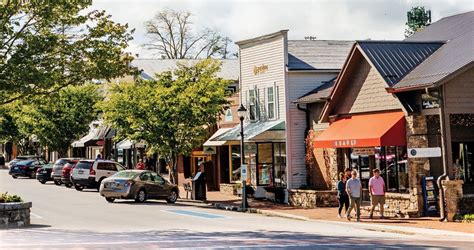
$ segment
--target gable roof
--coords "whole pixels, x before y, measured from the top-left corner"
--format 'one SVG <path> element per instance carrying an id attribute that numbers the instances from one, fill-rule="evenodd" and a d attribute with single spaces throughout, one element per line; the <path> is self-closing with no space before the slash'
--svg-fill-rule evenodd
<path id="1" fill-rule="evenodd" d="M 136 67 L 141 70 L 140 75 L 142 78 L 150 80 L 154 78 L 156 74 L 176 69 L 178 63 L 188 65 L 192 65 L 202 60 L 198 59 L 136 59 L 131 62 L 132 66 Z M 217 74 L 218 77 L 228 80 L 238 80 L 239 74 L 239 61 L 236 59 L 222 59 L 218 61 L 222 61 L 221 70 Z"/>
<path id="2" fill-rule="evenodd" d="M 422 41 L 420 42 L 416 41 L 412 42 L 402 41 L 367 41 L 357 41 L 357 45 L 362 49 L 368 59 L 375 67 L 390 88 L 397 83 L 412 70 L 421 63 L 443 45 L 443 42 L 428 42 Z"/>
<path id="3" fill-rule="evenodd" d="M 336 78 L 331 79 L 331 80 L 323 82 L 323 84 L 314 89 L 302 96 L 295 100 L 294 103 L 298 103 L 302 104 L 313 103 L 322 101 L 326 101 L 329 97 L 333 88 Z"/>
<path id="4" fill-rule="evenodd" d="M 339 70 L 341 69 L 348 54 L 354 42 L 355 41 L 331 40 L 288 40 L 288 70 Z"/>
<path id="5" fill-rule="evenodd" d="M 473 63 L 474 59 L 474 11 L 464 13 L 443 18 L 427 27 L 421 31 L 416 33 L 411 37 L 407 38 L 405 41 L 445 40 L 448 42 L 440 48 L 422 63 L 403 78 L 393 88 L 394 91 L 400 91 L 426 87 L 441 83 L 454 73 L 470 67 Z"/>

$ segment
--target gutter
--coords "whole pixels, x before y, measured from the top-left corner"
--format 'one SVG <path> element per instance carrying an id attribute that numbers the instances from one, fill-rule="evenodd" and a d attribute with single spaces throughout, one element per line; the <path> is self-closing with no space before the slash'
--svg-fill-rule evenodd
<path id="1" fill-rule="evenodd" d="M 305 112 L 306 122 L 306 126 L 304 135 L 305 141 L 307 137 L 310 129 L 310 114 L 308 109 L 307 108 L 303 108 L 299 105 L 301 104 L 297 104 L 297 109 L 301 111 Z M 306 152 L 306 147 L 305 150 Z"/>

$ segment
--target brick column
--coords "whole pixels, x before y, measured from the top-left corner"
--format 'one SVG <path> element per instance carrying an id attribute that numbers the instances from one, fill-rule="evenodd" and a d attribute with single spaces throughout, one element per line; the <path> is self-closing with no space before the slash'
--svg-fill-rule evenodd
<path id="1" fill-rule="evenodd" d="M 445 195 L 446 208 L 447 220 L 451 222 L 454 221 L 454 217 L 458 212 L 459 204 L 462 199 L 463 195 L 463 192 L 462 187 L 464 182 L 461 180 L 443 180 L 442 183 L 442 187 L 444 191 Z"/>

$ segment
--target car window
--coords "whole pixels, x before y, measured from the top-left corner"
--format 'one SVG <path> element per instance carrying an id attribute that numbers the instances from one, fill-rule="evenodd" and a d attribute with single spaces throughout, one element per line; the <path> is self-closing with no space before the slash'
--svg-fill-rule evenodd
<path id="1" fill-rule="evenodd" d="M 122 172 L 118 172 L 112 176 L 122 178 L 127 178 L 134 179 L 137 174 L 136 172 L 126 171 L 120 171 Z"/>
<path id="2" fill-rule="evenodd" d="M 124 168 L 121 164 L 118 163 L 115 163 L 118 171 L 119 171 L 125 170 L 125 166 Z"/>
<path id="3" fill-rule="evenodd" d="M 108 163 L 102 162 L 98 162 L 97 167 L 98 170 L 108 170 Z"/>
<path id="4" fill-rule="evenodd" d="M 140 180 L 145 181 L 150 181 L 152 180 L 151 177 L 150 173 L 142 173 L 140 177 Z"/>
<path id="5" fill-rule="evenodd" d="M 90 169 L 92 165 L 92 162 L 79 162 L 75 167 L 75 168 L 80 169 Z"/>
<path id="6" fill-rule="evenodd" d="M 153 180 L 161 185 L 162 185 L 166 182 L 165 181 L 162 177 L 155 173 L 152 173 Z"/>
<path id="7" fill-rule="evenodd" d="M 115 164 L 113 163 L 109 163 L 107 164 L 108 166 L 108 170 L 113 171 L 117 171 L 117 168 Z"/>

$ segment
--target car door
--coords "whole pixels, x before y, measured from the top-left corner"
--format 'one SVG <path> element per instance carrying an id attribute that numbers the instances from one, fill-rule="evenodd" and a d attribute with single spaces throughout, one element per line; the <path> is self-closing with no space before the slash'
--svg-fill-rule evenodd
<path id="1" fill-rule="evenodd" d="M 157 197 L 167 197 L 168 195 L 166 189 L 165 181 L 161 176 L 156 173 L 152 172 L 151 174 L 153 179 L 154 185 L 154 189 Z"/>
<path id="2" fill-rule="evenodd" d="M 145 188 L 147 193 L 147 197 L 152 199 L 157 198 L 156 188 L 154 187 L 154 183 L 151 175 L 150 172 L 145 172 L 140 175 L 140 179 L 143 184 L 143 185 Z"/>

